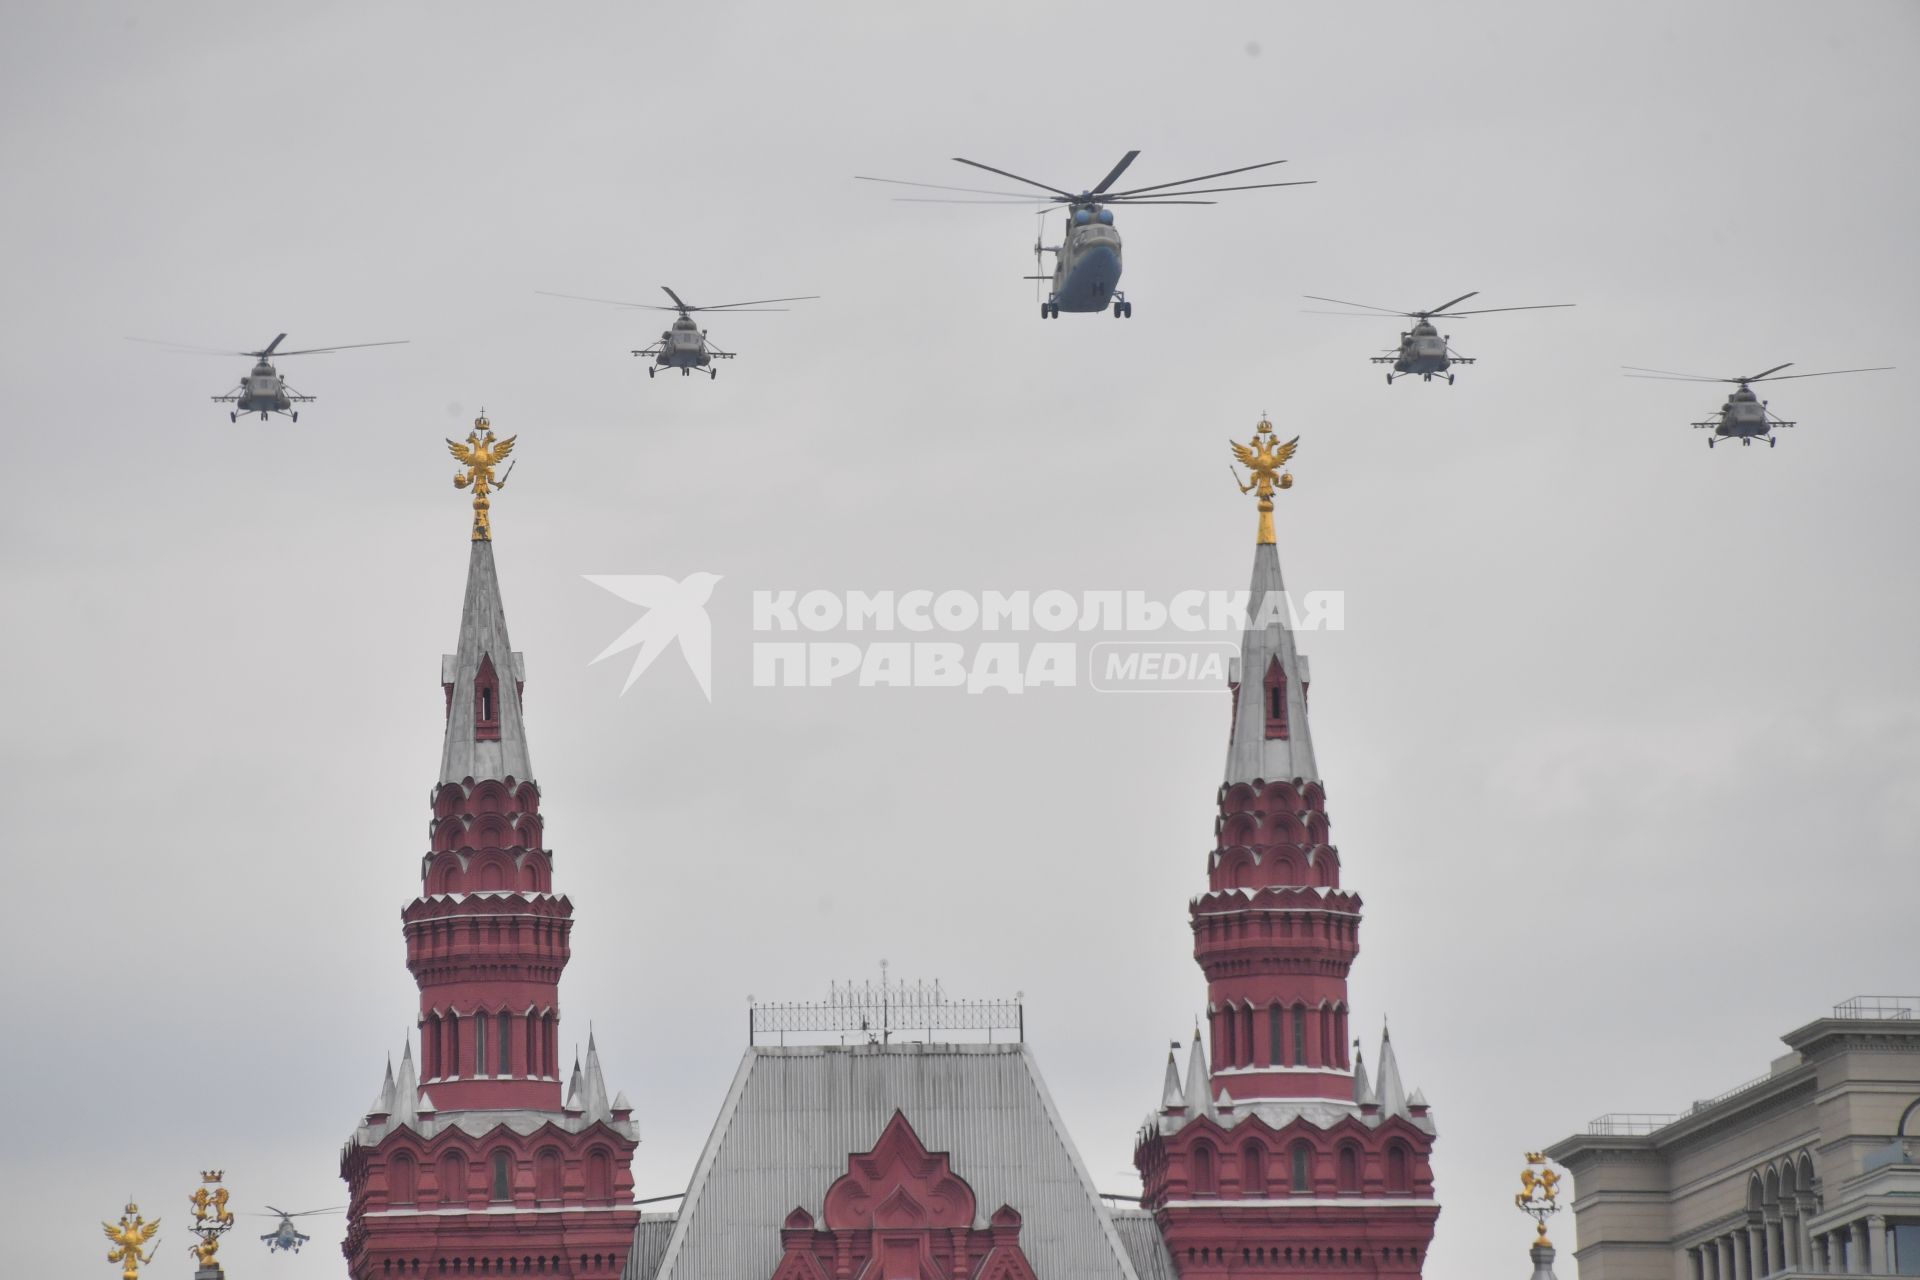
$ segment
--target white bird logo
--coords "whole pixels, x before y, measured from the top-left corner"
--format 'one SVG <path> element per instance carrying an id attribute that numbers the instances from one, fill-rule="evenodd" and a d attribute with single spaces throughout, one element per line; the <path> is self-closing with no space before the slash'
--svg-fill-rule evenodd
<path id="1" fill-rule="evenodd" d="M 583 575 L 586 580 L 648 611 L 590 662 L 589 666 L 636 646 L 640 646 L 621 691 L 623 695 L 669 644 L 678 639 L 681 652 L 707 700 L 711 702 L 711 626 L 705 607 L 721 575 L 698 571 L 679 581 L 663 575 Z"/>

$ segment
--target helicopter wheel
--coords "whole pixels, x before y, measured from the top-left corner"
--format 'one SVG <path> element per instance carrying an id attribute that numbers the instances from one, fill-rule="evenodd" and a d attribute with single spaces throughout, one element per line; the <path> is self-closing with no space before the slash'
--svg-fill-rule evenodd
<path id="1" fill-rule="evenodd" d="M 709 369 L 710 380 L 717 379 L 717 368 Z"/>
<path id="2" fill-rule="evenodd" d="M 1714 447 L 1716 442 L 1713 438 L 1709 438 L 1707 442 L 1710 449 Z"/>
<path id="3" fill-rule="evenodd" d="M 1050 305 L 1043 302 L 1040 306 L 1040 312 L 1042 320 L 1050 318 Z"/>
<path id="4" fill-rule="evenodd" d="M 1126 318 L 1130 319 L 1133 311 L 1130 301 L 1124 304 L 1124 309 L 1123 313 Z"/>
<path id="5" fill-rule="evenodd" d="M 1769 438 L 1769 447 L 1777 447 L 1777 439 Z"/>
<path id="6" fill-rule="evenodd" d="M 650 365 L 647 370 L 649 378 L 653 378 L 656 374 L 656 367 Z"/>
<path id="7" fill-rule="evenodd" d="M 1449 385 L 1454 385 L 1454 375 L 1448 374 L 1447 381 Z"/>
<path id="8" fill-rule="evenodd" d="M 1392 374 L 1388 373 L 1386 376 L 1387 385 L 1391 386 L 1394 379 Z"/>
<path id="9" fill-rule="evenodd" d="M 237 422 L 237 412 L 230 412 L 230 422 Z"/>

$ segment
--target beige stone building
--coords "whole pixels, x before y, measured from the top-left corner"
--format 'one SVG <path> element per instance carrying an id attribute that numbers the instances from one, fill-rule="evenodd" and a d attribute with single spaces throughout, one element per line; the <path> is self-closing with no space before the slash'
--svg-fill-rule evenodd
<path id="1" fill-rule="evenodd" d="M 1782 1038 L 1790 1049 L 1762 1076 L 1672 1115 L 1610 1114 L 1547 1151 L 1573 1174 L 1579 1280 L 1753 1280 L 1827 1274 L 1920 1275 L 1920 997 L 1855 997 Z"/>

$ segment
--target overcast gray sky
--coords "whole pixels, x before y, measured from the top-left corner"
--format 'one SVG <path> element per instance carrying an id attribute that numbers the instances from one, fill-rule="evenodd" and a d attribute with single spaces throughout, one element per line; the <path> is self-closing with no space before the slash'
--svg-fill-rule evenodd
<path id="1" fill-rule="evenodd" d="M 1279 536 L 1291 586 L 1346 592 L 1346 631 L 1312 636 L 1315 738 L 1347 881 L 1368 903 L 1352 998 L 1371 1053 L 1382 1015 L 1440 1122 L 1435 1280 L 1523 1267 L 1527 1227 L 1509 1204 L 1521 1155 L 1610 1110 L 1675 1110 L 1765 1070 L 1782 1034 L 1855 992 L 1920 989 L 1911 946 L 1920 733 L 1913 485 L 1919 10 L 1907 3 L 1204 5 L 152 5 L 12 4 L 0 48 L 0 193 L 10 258 L 0 312 L 8 490 L 0 514 L 10 911 L 0 1083 L 12 1104 L 0 1166 L 16 1271 L 107 1275 L 96 1226 L 131 1194 L 169 1220 L 159 1278 L 187 1275 L 184 1199 L 204 1166 L 224 1166 L 242 1207 L 340 1205 L 337 1154 L 413 1021 L 397 913 L 416 891 L 442 723 L 437 661 L 457 633 L 467 522 L 443 446 L 484 403 L 523 461 L 494 518 L 557 874 L 579 918 L 564 994 L 569 1041 L 597 1028 L 611 1084 L 636 1100 L 639 1194 L 681 1190 L 742 1049 L 746 997 L 805 999 L 890 963 L 967 996 L 1026 992 L 1029 1038 L 1097 1183 L 1132 1192 L 1131 1137 L 1157 1096 L 1162 1054 L 1204 1001 L 1184 914 L 1203 881 L 1226 726 L 1226 697 L 750 687 L 754 588 L 1180 591 L 1244 585 L 1254 516 L 1223 470 L 1262 409 L 1302 442 Z M 964 183 L 960 153 L 1077 188 L 1133 147 L 1142 184 L 1282 157 L 1316 185 L 1121 215 L 1135 317 L 1040 320 L 1027 282 L 1035 219 L 1020 207 L 899 204 L 852 173 Z M 580 574 L 717 572 L 713 703 L 673 658 L 619 697 L 625 663 L 587 664 L 634 614 Z M 1422 307 L 1471 288 L 1486 306 L 1575 301 L 1577 309 L 1455 321 L 1454 345 L 1481 359 L 1452 386 L 1385 385 L 1366 359 L 1397 325 L 1299 314 L 1303 292 Z M 742 355 L 715 380 L 648 381 L 628 352 L 658 318 L 534 296 L 537 289 L 650 300 L 663 282 L 703 300 L 820 292 L 792 313 L 714 320 L 714 339 Z M 1772 449 L 1713 449 L 1685 425 L 1719 403 L 1717 388 L 1622 379 L 1623 363 L 1733 374 L 1790 360 L 1807 369 L 1902 364 L 1902 372 L 1780 384 L 1773 407 L 1801 424 Z M 290 347 L 409 337 L 412 346 L 288 361 L 303 421 L 229 424 L 213 403 L 246 363 L 129 345 L 127 334 L 251 348 L 286 330 Z M 231 1243 L 235 1275 L 338 1276 L 337 1217 L 294 1259 Z"/>

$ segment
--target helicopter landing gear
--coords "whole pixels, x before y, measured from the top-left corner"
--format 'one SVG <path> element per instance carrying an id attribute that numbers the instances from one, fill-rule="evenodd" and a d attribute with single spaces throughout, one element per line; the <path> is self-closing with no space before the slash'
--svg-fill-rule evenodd
<path id="1" fill-rule="evenodd" d="M 234 422 L 237 423 L 237 411 L 230 411 L 230 422 Z"/>
<path id="2" fill-rule="evenodd" d="M 1777 447 L 1777 439 L 1769 437 L 1769 447 Z"/>
<path id="3" fill-rule="evenodd" d="M 649 378 L 653 378 L 656 374 L 657 371 L 655 366 L 650 365 L 647 370 Z"/>
<path id="4" fill-rule="evenodd" d="M 298 419 L 298 411 L 292 411 L 290 414 L 290 418 L 293 423 L 297 423 Z"/>
<path id="5" fill-rule="evenodd" d="M 1116 300 L 1113 304 L 1112 311 L 1114 318 L 1130 318 L 1132 313 L 1131 303 L 1123 300 Z"/>
<path id="6" fill-rule="evenodd" d="M 1391 373 L 1386 373 L 1386 379 L 1387 385 L 1391 386 L 1394 381 L 1394 375 Z"/>
<path id="7" fill-rule="evenodd" d="M 1716 444 L 1716 440 L 1710 437 L 1707 442 L 1711 450 Z"/>
<path id="8" fill-rule="evenodd" d="M 710 381 L 717 378 L 717 368 L 713 368 L 709 370 Z"/>

